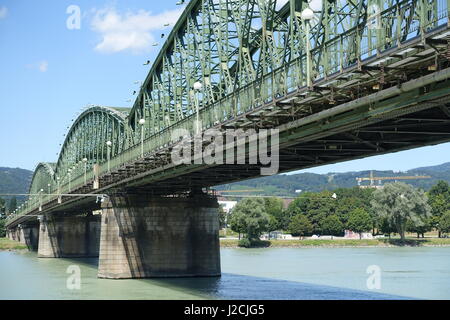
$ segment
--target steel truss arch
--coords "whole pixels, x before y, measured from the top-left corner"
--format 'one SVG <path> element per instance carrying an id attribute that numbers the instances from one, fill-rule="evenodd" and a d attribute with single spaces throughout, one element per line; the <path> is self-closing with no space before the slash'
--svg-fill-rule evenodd
<path id="1" fill-rule="evenodd" d="M 127 146 L 127 133 L 126 118 L 128 109 L 123 109 L 101 106 L 92 106 L 83 111 L 74 122 L 67 134 L 60 153 L 55 169 L 55 179 L 59 179 L 61 183 L 67 183 L 71 176 L 74 177 L 82 174 L 84 170 L 91 170 L 95 164 L 99 164 L 106 161 L 108 156 L 113 157 L 119 154 L 125 150 Z M 108 141 L 112 142 L 110 146 L 106 145 Z"/>
<path id="2" fill-rule="evenodd" d="M 48 190 L 54 188 L 55 184 L 55 171 L 54 171 L 56 164 L 54 163 L 39 163 L 36 168 L 33 174 L 29 190 L 30 195 L 34 194 L 38 194 L 42 192 L 48 193 Z"/>

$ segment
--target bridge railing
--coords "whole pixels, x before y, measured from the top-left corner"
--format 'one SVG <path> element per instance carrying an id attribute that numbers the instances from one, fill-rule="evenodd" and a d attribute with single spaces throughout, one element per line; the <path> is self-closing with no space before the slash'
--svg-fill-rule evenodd
<path id="1" fill-rule="evenodd" d="M 368 24 L 361 24 L 311 50 L 312 59 L 314 63 L 313 74 L 313 81 L 317 82 L 337 74 L 343 73 L 349 68 L 383 53 L 396 48 L 435 29 L 448 25 L 449 0 L 438 0 L 433 3 L 436 7 L 432 14 L 422 14 L 419 23 L 415 20 L 408 24 L 405 17 L 415 12 L 410 1 L 404 1 L 393 7 L 381 12 L 375 23 L 379 27 L 373 28 Z M 212 104 L 204 107 L 199 111 L 203 130 L 232 119 L 294 91 L 306 87 L 306 53 L 248 85 Z M 175 143 L 172 136 L 175 131 L 182 129 L 194 134 L 196 128 L 195 121 L 197 115 L 193 114 L 178 122 L 145 139 L 143 147 L 146 156 L 156 152 Z M 38 209 L 40 205 L 57 199 L 57 194 L 69 193 L 85 184 L 85 173 L 78 171 L 74 176 L 73 180 L 62 182 L 59 188 L 53 187 L 50 195 L 43 194 L 39 197 L 35 197 L 19 210 L 13 219 Z M 117 170 L 125 164 L 141 159 L 141 145 L 137 144 L 129 148 L 120 154 L 100 164 L 99 169 L 100 175 Z M 86 175 L 86 179 L 90 184 L 94 179 L 94 173 L 90 170 Z"/>

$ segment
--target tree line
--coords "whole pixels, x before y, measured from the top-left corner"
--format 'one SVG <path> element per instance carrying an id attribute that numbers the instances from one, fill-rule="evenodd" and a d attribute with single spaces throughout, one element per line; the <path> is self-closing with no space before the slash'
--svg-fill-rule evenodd
<path id="1" fill-rule="evenodd" d="M 0 238 L 5 237 L 6 235 L 6 231 L 5 227 L 6 217 L 7 214 L 16 210 L 17 206 L 17 201 L 16 197 L 13 197 L 8 201 L 2 198 L 0 198 Z"/>
<path id="2" fill-rule="evenodd" d="M 427 192 L 404 183 L 390 183 L 379 189 L 365 188 L 340 188 L 332 191 L 312 192 L 306 192 L 301 194 L 291 203 L 287 209 L 283 209 L 283 201 L 279 198 L 247 198 L 239 202 L 232 211 L 227 220 L 230 228 L 234 231 L 245 236 L 241 241 L 243 246 L 248 246 L 259 239 L 262 233 L 278 230 L 288 232 L 296 236 L 325 235 L 342 236 L 346 229 L 358 233 L 371 232 L 375 235 L 384 234 L 390 237 L 392 233 L 397 233 L 403 241 L 407 232 L 413 232 L 423 237 L 427 231 L 437 230 L 439 237 L 450 232 L 450 185 L 444 181 L 440 181 Z"/>
<path id="3" fill-rule="evenodd" d="M 8 201 L 2 198 L 0 198 L 0 214 L 4 214 L 3 215 L 11 213 L 15 210 L 16 210 L 18 206 L 18 202 L 16 197 L 14 196 L 13 195 Z"/>

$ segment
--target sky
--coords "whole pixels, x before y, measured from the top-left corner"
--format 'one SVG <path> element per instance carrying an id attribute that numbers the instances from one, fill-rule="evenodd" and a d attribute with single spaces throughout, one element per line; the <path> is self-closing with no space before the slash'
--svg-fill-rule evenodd
<path id="1" fill-rule="evenodd" d="M 143 81 L 151 67 L 142 65 L 148 60 L 153 61 L 162 45 L 161 33 L 168 34 L 182 11 L 182 6 L 175 5 L 177 1 L 121 0 L 110 1 L 100 0 L 38 0 L 0 0 L 0 167 L 16 167 L 33 170 L 39 162 L 55 162 L 66 132 L 79 111 L 87 105 L 94 104 L 122 107 L 130 107 L 134 101 L 133 91 L 138 89 L 137 81 Z M 388 170 L 403 171 L 417 167 L 439 164 L 450 160 L 450 143 L 398 153 L 309 169 L 304 171 L 319 173 L 367 170 Z M 312 6 L 316 11 L 320 6 L 320 0 L 314 0 Z"/>

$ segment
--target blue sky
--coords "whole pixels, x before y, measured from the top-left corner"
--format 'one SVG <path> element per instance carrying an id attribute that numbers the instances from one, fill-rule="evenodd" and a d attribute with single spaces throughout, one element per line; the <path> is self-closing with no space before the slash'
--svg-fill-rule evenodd
<path id="1" fill-rule="evenodd" d="M 168 34 L 182 9 L 175 4 L 178 0 L 162 1 L 136 0 L 119 1 L 85 0 L 57 0 L 0 0 L 0 167 L 18 167 L 32 170 L 39 161 L 55 162 L 68 127 L 82 107 L 91 104 L 127 107 L 131 105 L 132 93 L 138 86 L 135 81 L 143 81 L 151 66 L 142 66 L 145 61 L 154 59 L 162 42 L 160 38 L 161 33 Z M 405 170 L 417 167 L 443 163 L 450 159 L 450 143 L 441 145 L 306 170 L 319 173 L 376 169 L 383 170 Z M 66 12 L 72 4 L 81 9 L 81 24 L 79 29 L 68 29 L 67 22 L 74 27 L 73 11 Z M 160 46 L 152 46 L 157 41 Z M 172 23 L 166 28 L 165 23 Z"/>

